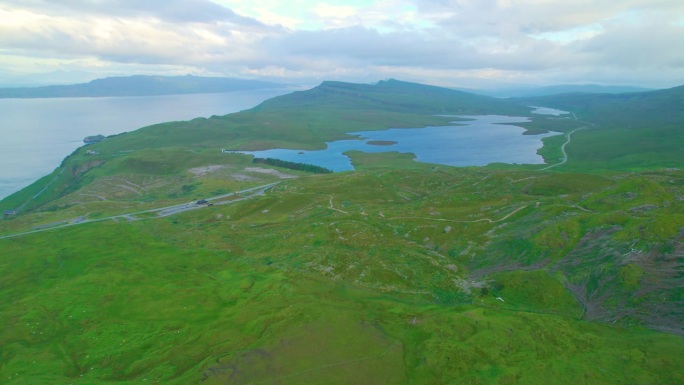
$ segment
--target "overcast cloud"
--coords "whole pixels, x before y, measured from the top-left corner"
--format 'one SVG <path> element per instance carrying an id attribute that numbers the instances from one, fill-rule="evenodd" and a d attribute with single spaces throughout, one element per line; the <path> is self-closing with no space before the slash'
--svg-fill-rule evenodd
<path id="1" fill-rule="evenodd" d="M 140 74 L 263 77 L 296 84 L 312 84 L 328 79 L 367 82 L 391 77 L 447 86 L 484 87 L 499 84 L 531 84 L 590 83 L 635 85 L 660 88 L 684 84 L 684 2 L 676 0 L 352 0 L 344 1 L 268 0 L 249 2 L 241 0 L 63 0 L 58 2 L 43 0 L 2 0 L 0 10 L 0 83 L 16 83 L 38 73 L 79 74 L 83 81 L 106 76 Z"/>

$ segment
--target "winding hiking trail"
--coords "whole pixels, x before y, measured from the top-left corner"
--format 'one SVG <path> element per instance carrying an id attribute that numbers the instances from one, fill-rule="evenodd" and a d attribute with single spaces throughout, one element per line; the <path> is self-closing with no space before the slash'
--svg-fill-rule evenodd
<path id="1" fill-rule="evenodd" d="M 30 234 L 58 229 L 82 224 L 106 221 L 111 220 L 125 219 L 127 221 L 132 221 L 161 218 L 183 212 L 207 207 L 208 205 L 192 203 L 184 203 L 175 205 L 145 210 L 131 213 L 119 214 L 101 218 L 89 220 L 84 217 L 80 217 L 76 220 L 69 222 L 64 220 L 63 224 L 12 234 L 0 236 L 0 239 L 12 238 Z M 276 182 L 247 189 L 227 194 L 207 198 L 206 201 L 218 205 L 227 204 L 241 201 L 262 195 L 268 190 L 281 182 Z M 138 214 L 157 213 L 156 217 L 142 218 L 135 217 Z M 240 198 L 222 201 L 221 199 L 238 196 Z"/>
<path id="2" fill-rule="evenodd" d="M 63 167 L 62 170 L 44 187 L 37 193 L 31 197 L 25 202 L 18 207 L 17 207 L 16 211 L 18 212 L 22 210 L 28 203 L 39 196 L 44 192 L 62 175 L 64 171 Z"/>
<path id="3" fill-rule="evenodd" d="M 386 218 L 387 220 L 408 219 L 414 219 L 436 221 L 444 222 L 461 223 L 474 223 L 481 222 L 496 223 L 501 222 L 505 220 L 526 208 L 530 205 L 525 205 L 517 208 L 503 217 L 499 219 L 482 218 L 474 220 L 455 220 L 443 218 L 414 217 L 408 217 L 410 216 L 402 217 L 396 217 Z"/>
<path id="4" fill-rule="evenodd" d="M 332 210 L 340 212 L 345 214 L 349 214 L 349 212 L 339 209 L 335 208 L 333 204 L 333 197 L 332 195 L 328 195 L 329 197 L 329 208 Z"/>

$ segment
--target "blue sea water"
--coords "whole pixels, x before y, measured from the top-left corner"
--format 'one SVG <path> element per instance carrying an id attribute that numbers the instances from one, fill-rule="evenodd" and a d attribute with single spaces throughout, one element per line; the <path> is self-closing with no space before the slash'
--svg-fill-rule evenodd
<path id="1" fill-rule="evenodd" d="M 284 89 L 206 94 L 150 96 L 134 97 L 18 99 L 0 99 L 0 199 L 30 184 L 53 171 L 65 157 L 84 144 L 84 137 L 97 134 L 110 135 L 135 130 L 141 127 L 163 122 L 184 120 L 215 115 L 223 115 L 253 107 L 267 99 L 290 92 Z"/>

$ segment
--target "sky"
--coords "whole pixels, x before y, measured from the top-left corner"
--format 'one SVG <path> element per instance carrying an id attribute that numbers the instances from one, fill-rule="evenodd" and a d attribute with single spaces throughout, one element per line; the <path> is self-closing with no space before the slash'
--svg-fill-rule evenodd
<path id="1" fill-rule="evenodd" d="M 325 79 L 369 83 L 390 78 L 451 87 L 482 88 L 524 85 L 581 84 L 626 85 L 663 89 L 684 84 L 684 0 L 296 0 L 56 0 L 0 0 L 0 85 L 76 83 L 109 76 L 146 75 L 186 75 L 261 78 L 300 85 L 314 85 Z"/>

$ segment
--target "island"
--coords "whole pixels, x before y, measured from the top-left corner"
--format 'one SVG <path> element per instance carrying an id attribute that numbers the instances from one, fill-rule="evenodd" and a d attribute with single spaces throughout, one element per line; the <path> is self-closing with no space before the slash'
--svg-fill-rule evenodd
<path id="1" fill-rule="evenodd" d="M 395 141 L 385 140 L 371 140 L 366 142 L 368 145 L 381 146 L 389 146 L 399 143 Z"/>
<path id="2" fill-rule="evenodd" d="M 104 135 L 99 134 L 97 135 L 84 137 L 83 141 L 85 144 L 89 144 L 96 143 L 101 141 L 106 138 L 105 137 Z"/>

